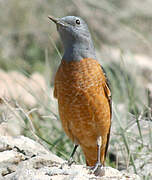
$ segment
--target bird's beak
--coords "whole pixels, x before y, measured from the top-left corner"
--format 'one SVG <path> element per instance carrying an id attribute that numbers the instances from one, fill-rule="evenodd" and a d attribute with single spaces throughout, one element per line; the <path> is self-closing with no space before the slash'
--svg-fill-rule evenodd
<path id="1" fill-rule="evenodd" d="M 67 25 L 63 20 L 59 18 L 55 18 L 55 17 L 49 15 L 48 18 L 56 24 L 58 28 L 59 25 L 63 26 L 67 26 Z"/>
<path id="2" fill-rule="evenodd" d="M 60 23 L 59 22 L 59 19 L 49 15 L 48 18 L 56 24 Z"/>

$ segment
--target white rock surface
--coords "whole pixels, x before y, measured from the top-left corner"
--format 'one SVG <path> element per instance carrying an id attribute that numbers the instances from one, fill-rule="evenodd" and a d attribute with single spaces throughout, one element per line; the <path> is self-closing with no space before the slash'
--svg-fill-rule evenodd
<path id="1" fill-rule="evenodd" d="M 58 157 L 47 150 L 41 145 L 34 141 L 26 137 L 22 136 L 15 137 L 7 136 L 0 136 L 0 179 L 7 180 L 64 180 L 86 180 L 90 179 L 95 180 L 95 179 L 106 180 L 140 180 L 139 176 L 135 175 L 124 174 L 117 170 L 110 167 L 106 167 L 102 169 L 103 175 L 102 177 L 96 176 L 88 169 L 87 169 L 85 165 L 75 165 L 67 166 L 67 162 Z"/>

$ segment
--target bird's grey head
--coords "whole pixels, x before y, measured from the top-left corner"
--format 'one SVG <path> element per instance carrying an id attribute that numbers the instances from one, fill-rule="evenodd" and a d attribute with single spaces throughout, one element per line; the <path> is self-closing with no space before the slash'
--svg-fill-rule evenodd
<path id="1" fill-rule="evenodd" d="M 61 18 L 55 18 L 51 16 L 47 17 L 52 20 L 52 21 L 56 23 L 58 32 L 59 32 L 61 39 L 63 43 L 64 49 L 64 54 L 63 59 L 67 61 L 79 61 L 85 58 L 91 58 L 96 59 L 96 57 L 92 40 L 88 27 L 84 20 L 82 18 L 73 16 L 68 16 Z"/>

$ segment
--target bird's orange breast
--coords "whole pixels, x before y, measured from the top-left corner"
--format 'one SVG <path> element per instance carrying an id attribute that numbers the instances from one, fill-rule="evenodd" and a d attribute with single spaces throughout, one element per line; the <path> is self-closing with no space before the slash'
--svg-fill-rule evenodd
<path id="1" fill-rule="evenodd" d="M 54 95 L 58 100 L 58 104 L 60 117 L 62 122 L 62 125 L 67 135 L 76 143 L 80 144 L 84 152 L 85 156 L 92 156 L 92 159 L 89 164 L 93 164 L 96 160 L 96 150 L 97 144 L 96 146 L 97 137 L 102 136 L 102 149 L 105 149 L 106 144 L 107 140 L 107 134 L 109 133 L 111 113 L 110 112 L 110 107 L 109 102 L 107 97 L 107 93 L 111 93 L 107 89 L 106 79 L 102 70 L 99 63 L 95 60 L 87 58 L 89 59 L 84 59 L 80 61 L 65 62 L 63 59 L 56 74 L 55 80 L 55 84 Z M 91 148 L 94 148 L 93 152 L 91 155 Z"/>

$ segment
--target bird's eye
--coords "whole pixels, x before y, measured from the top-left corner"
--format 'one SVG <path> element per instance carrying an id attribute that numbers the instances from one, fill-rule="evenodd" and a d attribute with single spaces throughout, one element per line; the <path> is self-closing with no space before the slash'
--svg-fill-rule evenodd
<path id="1" fill-rule="evenodd" d="M 80 25 L 78 24 L 80 24 L 80 20 L 78 18 L 76 21 L 76 24 Z"/>

